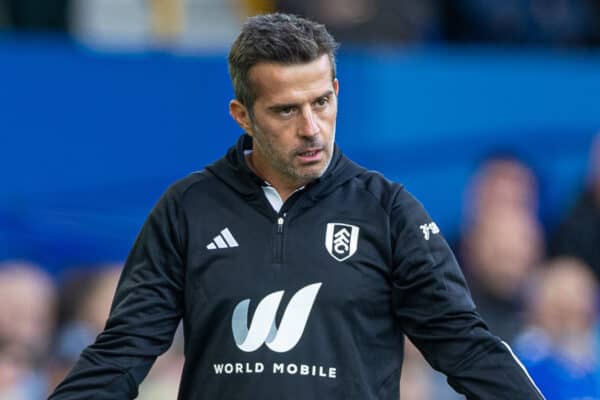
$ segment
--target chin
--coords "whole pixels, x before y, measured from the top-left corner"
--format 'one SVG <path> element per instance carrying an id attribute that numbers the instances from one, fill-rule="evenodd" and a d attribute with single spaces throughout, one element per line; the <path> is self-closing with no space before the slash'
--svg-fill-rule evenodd
<path id="1" fill-rule="evenodd" d="M 324 162 L 322 161 L 317 164 L 310 165 L 302 167 L 297 167 L 292 170 L 288 170 L 290 174 L 289 176 L 305 184 L 313 180 L 320 178 L 324 174 L 328 167 L 330 163 L 331 159 L 328 159 Z"/>
<path id="2" fill-rule="evenodd" d="M 326 166 L 324 167 L 320 167 L 311 171 L 307 171 L 303 174 L 299 174 L 299 177 L 303 180 L 307 182 L 320 178 L 325 172 L 326 168 Z"/>

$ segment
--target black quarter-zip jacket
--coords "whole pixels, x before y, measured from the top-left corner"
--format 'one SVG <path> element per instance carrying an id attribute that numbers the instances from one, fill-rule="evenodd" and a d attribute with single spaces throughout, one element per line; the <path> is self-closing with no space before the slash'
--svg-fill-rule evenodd
<path id="1" fill-rule="evenodd" d="M 179 393 L 179 399 L 210 400 L 257 399 L 398 400 L 404 336 L 408 336 L 434 368 L 446 374 L 450 385 L 469 399 L 544 399 L 506 344 L 490 333 L 476 311 L 458 264 L 438 229 L 419 202 L 401 186 L 348 160 L 336 147 L 332 161 L 324 175 L 290 197 L 277 214 L 260 188 L 264 183 L 247 168 L 243 151 L 251 146 L 251 139 L 244 135 L 222 160 L 171 185 L 151 212 L 138 237 L 125 264 L 106 326 L 94 344 L 85 349 L 74 368 L 49 399 L 129 399 L 137 396 L 137 388 L 157 356 L 167 350 L 181 318 L 185 337 L 185 362 Z"/>

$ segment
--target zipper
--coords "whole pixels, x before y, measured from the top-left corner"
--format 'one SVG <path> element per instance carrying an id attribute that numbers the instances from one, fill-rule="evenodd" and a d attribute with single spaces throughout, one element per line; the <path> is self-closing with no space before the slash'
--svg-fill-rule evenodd
<path id="1" fill-rule="evenodd" d="M 277 227 L 276 228 L 276 232 L 274 252 L 274 262 L 278 264 L 282 264 L 284 260 L 283 253 L 284 255 L 284 230 L 285 218 L 287 213 L 283 213 L 278 216 L 276 223 Z"/>
<path id="2" fill-rule="evenodd" d="M 289 211 L 294 205 L 305 190 L 297 190 L 286 200 L 277 214 L 275 231 L 274 250 L 274 256 L 273 263 L 278 264 L 283 264 L 285 261 L 284 253 L 285 241 L 285 221 Z"/>

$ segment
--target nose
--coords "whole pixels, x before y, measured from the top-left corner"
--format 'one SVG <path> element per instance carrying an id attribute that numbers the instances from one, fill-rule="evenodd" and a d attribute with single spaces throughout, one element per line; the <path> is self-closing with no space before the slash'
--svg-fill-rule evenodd
<path id="1" fill-rule="evenodd" d="M 316 116 L 313 110 L 308 106 L 307 109 L 303 110 L 302 117 L 301 125 L 299 128 L 299 134 L 302 136 L 314 136 L 320 132 L 320 130 Z"/>

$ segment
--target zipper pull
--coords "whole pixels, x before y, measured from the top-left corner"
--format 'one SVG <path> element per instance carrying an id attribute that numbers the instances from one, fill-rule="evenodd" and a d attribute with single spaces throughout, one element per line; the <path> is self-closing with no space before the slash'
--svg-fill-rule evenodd
<path id="1" fill-rule="evenodd" d="M 283 231 L 284 218 L 283 217 L 279 217 L 277 221 L 277 231 L 278 233 L 282 233 Z"/>

